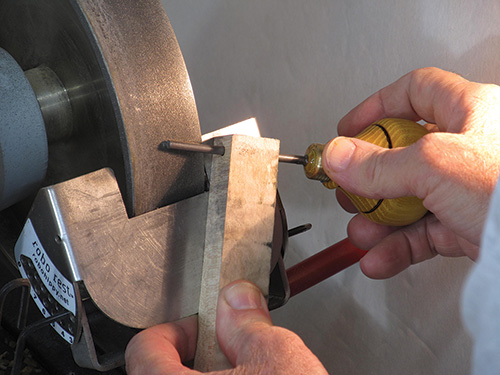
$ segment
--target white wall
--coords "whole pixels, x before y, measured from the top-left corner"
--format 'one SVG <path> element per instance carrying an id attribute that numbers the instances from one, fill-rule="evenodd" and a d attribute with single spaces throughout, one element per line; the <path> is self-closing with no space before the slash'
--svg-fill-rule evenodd
<path id="1" fill-rule="evenodd" d="M 472 80 L 500 83 L 500 3 L 496 0 L 252 0 L 162 0 L 176 33 L 187 64 L 198 106 L 202 133 L 252 117 L 257 117 L 263 136 L 280 138 L 283 153 L 303 153 L 310 142 L 324 142 L 335 136 L 337 121 L 364 98 L 412 69 L 432 65 L 457 72 Z M 459 309 L 461 286 L 471 263 L 465 259 L 436 259 L 415 267 L 388 281 L 373 281 L 363 276 L 357 265 L 291 300 L 287 305 L 273 314 L 276 323 L 296 331 L 333 374 L 469 374 L 471 343 L 461 324 Z M 288 260 L 291 264 L 344 238 L 348 215 L 339 208 L 333 193 L 304 178 L 299 167 L 280 165 L 279 187 L 286 210 L 290 227 L 307 222 L 313 223 L 313 230 L 290 241 Z"/>

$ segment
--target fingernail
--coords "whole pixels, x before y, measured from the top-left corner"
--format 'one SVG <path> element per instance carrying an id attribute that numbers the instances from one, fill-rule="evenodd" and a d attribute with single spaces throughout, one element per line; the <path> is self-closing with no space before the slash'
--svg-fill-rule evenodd
<path id="1" fill-rule="evenodd" d="M 224 290 L 224 298 L 230 307 L 236 310 L 261 309 L 266 303 L 264 298 L 259 289 L 254 285 L 248 282 L 238 282 Z"/>
<path id="2" fill-rule="evenodd" d="M 348 138 L 342 137 L 338 137 L 328 143 L 324 150 L 323 155 L 325 166 L 328 171 L 335 172 L 340 172 L 346 169 L 350 162 L 352 156 L 356 147 L 354 143 Z"/>

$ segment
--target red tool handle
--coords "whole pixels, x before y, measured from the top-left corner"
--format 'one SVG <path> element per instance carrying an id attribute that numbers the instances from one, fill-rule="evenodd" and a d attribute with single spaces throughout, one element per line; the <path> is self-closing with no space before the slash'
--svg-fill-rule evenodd
<path id="1" fill-rule="evenodd" d="M 358 262 L 367 252 L 357 248 L 346 238 L 288 269 L 287 273 L 290 289 L 290 298 L 328 278 L 350 266 Z"/>

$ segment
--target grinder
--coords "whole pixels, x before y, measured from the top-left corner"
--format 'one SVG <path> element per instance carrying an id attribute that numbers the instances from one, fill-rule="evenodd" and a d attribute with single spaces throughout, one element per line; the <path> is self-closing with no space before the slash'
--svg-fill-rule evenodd
<path id="1" fill-rule="evenodd" d="M 0 0 L 0 224 L 1 259 L 18 269 L 24 279 L 8 283 L 0 292 L 0 317 L 4 306 L 5 295 L 17 287 L 30 287 L 30 295 L 44 318 L 25 329 L 19 337 L 17 354 L 21 356 L 24 337 L 43 325 L 50 325 L 70 345 L 73 357 L 79 366 L 107 372 L 123 364 L 123 350 L 128 340 L 137 330 L 201 312 L 200 292 L 212 281 L 205 276 L 207 238 L 218 246 L 218 230 L 229 237 L 235 233 L 224 233 L 227 216 L 221 215 L 219 202 L 213 200 L 218 190 L 234 190 L 234 183 L 221 188 L 221 182 L 234 175 L 212 160 L 232 157 L 239 166 L 261 154 L 257 148 L 249 154 L 246 144 L 258 143 L 276 149 L 280 142 L 237 138 L 207 141 L 211 150 L 217 142 L 226 146 L 225 155 L 208 155 L 198 152 L 202 140 L 196 107 L 187 71 L 172 28 L 159 0 Z M 248 225 L 265 256 L 251 258 L 252 251 L 243 254 L 248 264 L 263 262 L 264 288 L 270 308 L 280 307 L 290 297 L 356 262 L 364 253 L 345 240 L 286 272 L 283 261 L 288 237 L 310 229 L 309 224 L 288 230 L 285 213 L 276 190 L 277 156 L 269 152 L 268 163 L 261 166 L 269 176 L 265 209 L 260 210 L 261 201 L 243 206 L 238 197 L 229 202 L 229 192 L 222 203 L 238 212 L 244 207 L 254 208 L 257 223 L 260 215 L 271 207 L 270 229 L 262 231 Z M 193 145 L 195 152 L 163 152 L 167 140 Z M 241 199 L 250 199 L 252 194 L 246 194 L 246 176 L 239 181 Z M 256 186 L 264 180 L 257 165 L 253 178 Z M 233 226 L 239 230 L 239 217 L 233 213 Z M 20 359 L 16 357 L 13 373 L 19 373 Z M 17 324 L 22 329 L 23 311 Z M 249 270 L 239 264 L 242 272 L 239 277 Z M 212 352 L 206 352 L 205 358 L 211 359 Z M 218 229 L 209 234 L 207 228 Z"/>
<path id="2" fill-rule="evenodd" d="M 30 282 L 32 298 L 46 320 L 71 347 L 75 361 L 81 366 L 106 371 L 123 364 L 123 352 L 99 354 L 103 349 L 96 350 L 90 322 L 96 314 L 127 338 L 137 330 L 197 313 L 201 277 L 208 182 L 205 156 L 199 153 L 164 153 L 157 147 L 167 139 L 201 144 L 200 126 L 190 82 L 178 44 L 160 0 L 36 0 L 0 0 L 0 220 L 4 224 L 0 234 L 1 256 L 16 265 L 22 276 Z M 276 207 L 272 262 L 270 276 L 269 303 L 273 308 L 283 304 L 289 295 L 282 259 L 288 233 L 284 211 L 278 198 Z"/>

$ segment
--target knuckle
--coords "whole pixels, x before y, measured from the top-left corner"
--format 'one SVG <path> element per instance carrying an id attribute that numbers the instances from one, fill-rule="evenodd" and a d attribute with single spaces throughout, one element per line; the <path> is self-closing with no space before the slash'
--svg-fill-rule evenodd
<path id="1" fill-rule="evenodd" d="M 298 335 L 284 328 L 273 326 L 262 330 L 257 331 L 249 337 L 247 342 L 249 347 L 256 351 L 254 354 L 262 358 L 265 357 L 274 356 L 274 353 L 269 349 L 279 350 L 280 353 L 293 353 L 298 348 L 305 345 Z"/>
<path id="2" fill-rule="evenodd" d="M 309 352 L 302 340 L 294 333 L 284 328 L 273 326 L 265 329 L 255 331 L 247 337 L 245 348 L 245 353 L 240 362 L 242 364 L 236 367 L 233 373 L 242 375 L 249 373 L 268 374 L 273 375 L 295 373 L 320 373 L 315 370 L 317 366 L 314 363 L 314 359 L 311 355 L 307 355 Z"/>
<path id="3" fill-rule="evenodd" d="M 433 67 L 422 67 L 424 68 L 419 68 L 414 70 L 410 73 L 412 77 L 418 79 L 424 77 L 428 75 L 433 75 L 442 72 L 439 68 Z"/>
<path id="4" fill-rule="evenodd" d="M 291 349 L 301 346 L 305 345 L 300 337 L 294 333 L 290 331 L 280 327 L 274 327 L 275 332 L 274 336 L 277 344 L 284 348 Z"/>
<path id="5" fill-rule="evenodd" d="M 365 175 L 366 180 L 366 184 L 365 186 L 368 191 L 372 192 L 374 198 L 382 198 L 385 193 L 384 188 L 386 184 L 386 181 L 390 180 L 386 174 L 388 164 L 387 159 L 388 154 L 385 150 L 381 150 L 376 156 L 369 159 L 368 167 L 367 167 Z"/>
<path id="6" fill-rule="evenodd" d="M 423 136 L 419 141 L 414 144 L 414 146 L 417 150 L 417 153 L 422 163 L 427 165 L 431 165 L 435 158 L 436 152 L 439 148 L 437 144 L 437 137 L 435 133 L 431 133 Z"/>
<path id="7" fill-rule="evenodd" d="M 407 147 L 389 150 L 383 149 L 376 150 L 366 158 L 364 167 L 358 181 L 359 185 L 363 185 L 359 189 L 370 194 L 370 198 L 394 198 L 409 195 L 414 195 L 420 198 L 425 197 L 428 193 L 427 189 L 431 189 L 436 183 L 437 178 L 446 166 L 446 157 L 440 153 L 441 147 L 440 137 L 433 133 L 428 133 L 417 142 Z"/>
<path id="8" fill-rule="evenodd" d="M 422 82 L 432 81 L 432 77 L 439 76 L 443 74 L 449 74 L 438 68 L 434 67 L 425 67 L 423 68 L 415 69 L 409 73 L 410 86 L 414 85 L 418 87 L 422 85 Z"/>
<path id="9" fill-rule="evenodd" d="M 441 168 L 439 164 L 443 159 L 439 153 L 440 148 L 438 143 L 437 137 L 435 133 L 431 133 L 422 137 L 418 142 L 413 145 L 416 149 L 416 153 L 418 160 L 418 164 L 420 167 L 412 171 L 408 180 L 410 187 L 418 197 L 423 198 L 429 194 L 429 189 L 433 189 L 435 176 Z"/>
<path id="10" fill-rule="evenodd" d="M 392 198 L 394 187 L 394 182 L 398 180 L 397 176 L 400 172 L 398 165 L 396 154 L 401 151 L 397 149 L 387 149 L 378 147 L 372 149 L 366 153 L 363 168 L 360 172 L 358 184 L 360 190 L 362 190 L 361 194 L 369 198 L 379 199 L 382 198 Z"/>
<path id="11" fill-rule="evenodd" d="M 412 173 L 411 183 L 414 187 L 415 195 L 422 199 L 440 196 L 445 190 L 450 188 L 453 184 L 457 177 L 461 179 L 468 168 L 467 163 L 468 155 L 467 151 L 463 149 L 463 135 L 448 133 L 431 133 L 424 136 L 420 141 L 415 144 L 417 148 L 418 168 Z"/>

